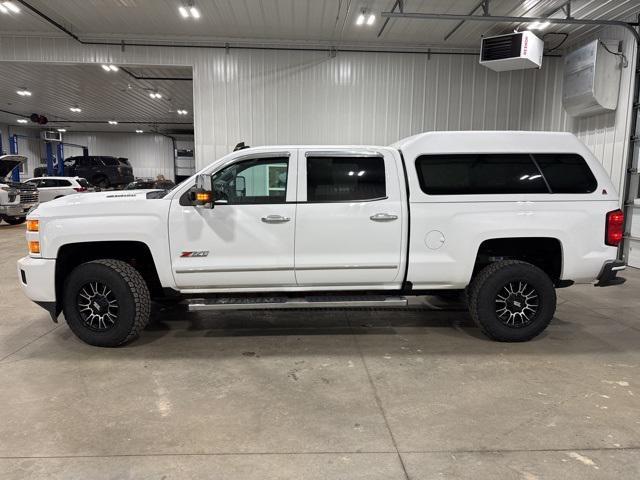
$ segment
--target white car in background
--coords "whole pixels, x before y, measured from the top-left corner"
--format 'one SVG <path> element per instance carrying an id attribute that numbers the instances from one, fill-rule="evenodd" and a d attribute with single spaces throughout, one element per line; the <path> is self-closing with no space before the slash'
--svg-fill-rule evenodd
<path id="1" fill-rule="evenodd" d="M 35 185 L 38 190 L 40 203 L 45 202 L 68 195 L 90 191 L 92 187 L 86 179 L 78 177 L 38 177 L 27 180 L 26 182 Z"/>

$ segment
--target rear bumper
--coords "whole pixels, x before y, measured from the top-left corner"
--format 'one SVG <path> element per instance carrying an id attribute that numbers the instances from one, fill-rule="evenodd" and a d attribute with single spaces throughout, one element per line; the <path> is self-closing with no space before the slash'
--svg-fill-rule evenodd
<path id="1" fill-rule="evenodd" d="M 626 265 L 623 261 L 619 260 L 612 260 L 605 263 L 600 273 L 597 278 L 598 282 L 594 285 L 598 287 L 603 287 L 623 284 L 627 280 L 621 277 L 617 277 L 617 273 L 625 269 Z"/>
<path id="2" fill-rule="evenodd" d="M 56 261 L 53 259 L 48 259 L 34 258 L 27 256 L 22 258 L 17 262 L 18 276 L 24 294 L 30 299 L 47 310 L 55 321 L 57 316 L 57 303 L 55 289 L 55 269 Z"/>

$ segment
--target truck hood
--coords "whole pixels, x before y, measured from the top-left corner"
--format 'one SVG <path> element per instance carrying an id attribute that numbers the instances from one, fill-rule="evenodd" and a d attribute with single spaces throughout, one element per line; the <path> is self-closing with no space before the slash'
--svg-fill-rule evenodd
<path id="1" fill-rule="evenodd" d="M 143 190 L 123 191 L 112 191 L 74 194 L 65 196 L 39 205 L 33 213 L 35 217 L 42 216 L 61 217 L 84 216 L 117 215 L 139 214 L 144 211 L 149 202 L 157 202 L 162 200 L 153 198 L 152 194 L 158 190 Z"/>
<path id="2" fill-rule="evenodd" d="M 27 157 L 18 155 L 4 155 L 0 157 L 0 179 L 4 178 L 16 167 L 22 163 L 27 160 Z"/>

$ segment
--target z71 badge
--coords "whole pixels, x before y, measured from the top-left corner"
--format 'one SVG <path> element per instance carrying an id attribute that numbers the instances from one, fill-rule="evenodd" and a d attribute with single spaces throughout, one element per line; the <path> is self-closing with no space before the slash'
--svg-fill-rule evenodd
<path id="1" fill-rule="evenodd" d="M 181 258 L 186 257 L 207 257 L 209 253 L 209 251 L 183 251 L 180 256 Z"/>

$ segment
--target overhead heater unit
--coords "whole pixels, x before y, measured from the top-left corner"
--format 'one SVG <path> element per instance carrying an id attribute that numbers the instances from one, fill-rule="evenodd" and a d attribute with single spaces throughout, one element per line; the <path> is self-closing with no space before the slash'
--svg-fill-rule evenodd
<path id="1" fill-rule="evenodd" d="M 480 64 L 498 72 L 534 68 L 540 68 L 542 61 L 544 42 L 533 33 L 529 31 L 524 31 L 508 34 L 483 38 L 481 45 Z"/>
<path id="2" fill-rule="evenodd" d="M 43 131 L 41 134 L 43 140 L 44 140 L 48 142 L 62 142 L 62 136 L 60 132 L 48 131 Z"/>

